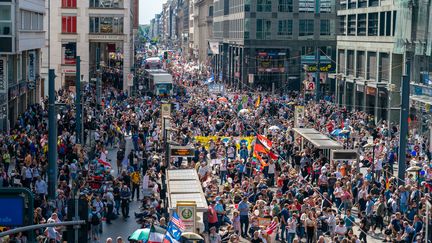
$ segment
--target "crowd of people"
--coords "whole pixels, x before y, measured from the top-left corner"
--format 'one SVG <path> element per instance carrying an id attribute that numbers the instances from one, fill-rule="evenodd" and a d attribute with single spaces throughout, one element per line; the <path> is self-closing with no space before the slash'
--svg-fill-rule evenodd
<path id="1" fill-rule="evenodd" d="M 211 75 L 209 70 L 185 68 L 183 59 L 170 63 L 169 70 L 175 74 L 176 83 L 185 91 L 163 100 L 157 97 L 134 97 L 113 87 L 104 87 L 102 104 L 97 104 L 93 89 L 88 88 L 85 92 L 84 126 L 85 130 L 83 144 L 76 144 L 74 101 L 74 93 L 64 90 L 58 91 L 56 100 L 67 105 L 60 112 L 58 118 L 58 186 L 55 200 L 48 200 L 47 167 L 48 137 L 47 102 L 30 106 L 8 133 L 0 134 L 0 187 L 26 187 L 35 194 L 34 224 L 68 221 L 68 200 L 78 194 L 89 203 L 88 220 L 89 237 L 93 241 L 101 241 L 102 223 L 110 224 L 121 216 L 125 221 L 132 215 L 129 211 L 129 202 L 134 199 L 142 201 L 142 209 L 134 214 L 143 228 L 155 223 L 166 228 L 168 213 L 163 202 L 166 196 L 162 183 L 166 169 L 196 168 L 209 206 L 204 218 L 206 242 L 214 243 L 247 241 L 252 242 L 366 242 L 370 240 L 394 242 L 424 242 L 432 237 L 424 235 L 431 222 L 430 206 L 432 183 L 431 157 L 429 140 L 425 136 L 411 133 L 408 139 L 407 167 L 418 166 L 416 175 L 408 172 L 404 182 L 394 176 L 398 157 L 398 126 L 384 121 L 375 121 L 374 117 L 361 111 L 351 111 L 326 99 L 316 102 L 294 92 L 282 96 L 254 90 L 239 91 L 226 87 L 226 92 L 217 94 L 210 92 L 202 77 Z M 335 161 L 306 141 L 301 142 L 293 130 L 295 126 L 315 129 L 359 153 L 359 160 Z M 172 104 L 170 140 L 182 145 L 192 146 L 195 151 L 193 158 L 172 158 L 168 166 L 163 163 L 164 150 L 161 111 L 162 101 Z M 60 227 L 49 227 L 34 231 L 40 241 L 57 242 L 68 239 L 64 228 Z M 7 237 L 9 242 L 25 242 L 26 232 Z M 304 115 L 294 122 L 295 110 L 298 105 L 304 106 Z M 114 147 L 117 151 L 116 161 L 109 161 L 107 156 Z M 257 150 L 257 144 L 264 145 L 264 150 Z M 130 141 L 132 149 L 127 148 Z"/>

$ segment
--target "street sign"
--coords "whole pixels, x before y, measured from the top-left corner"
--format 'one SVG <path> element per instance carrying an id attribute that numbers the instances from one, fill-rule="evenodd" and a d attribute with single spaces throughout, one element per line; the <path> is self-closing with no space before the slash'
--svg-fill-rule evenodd
<path id="1" fill-rule="evenodd" d="M 295 106 L 294 119 L 294 127 L 296 128 L 302 125 L 302 119 L 304 118 L 305 108 L 304 106 Z"/>
<path id="2" fill-rule="evenodd" d="M 196 232 L 196 223 L 197 219 L 196 210 L 197 205 L 195 201 L 177 201 L 176 205 L 177 207 L 177 212 L 180 218 L 184 224 L 185 226 L 185 232 Z"/>
<path id="3" fill-rule="evenodd" d="M 185 146 L 170 146 L 170 156 L 173 157 L 194 157 L 194 151 L 191 147 Z"/>
<path id="4" fill-rule="evenodd" d="M 23 226 L 24 224 L 24 198 L 22 197 L 0 197 L 0 205 L 2 205 L 0 208 L 0 225 L 5 226 Z"/>
<path id="5" fill-rule="evenodd" d="M 359 156 L 357 151 L 355 150 L 332 150 L 331 153 L 331 160 L 344 160 L 342 161 L 349 160 L 357 160 Z"/>
<path id="6" fill-rule="evenodd" d="M 164 117 L 171 117 L 171 104 L 169 103 L 167 104 L 162 104 L 161 107 L 162 113 L 161 111 L 161 115 L 162 119 Z"/>
<path id="7" fill-rule="evenodd" d="M 28 66 L 28 79 L 31 81 L 35 81 L 36 79 L 35 69 L 36 53 L 35 51 L 30 51 L 28 54 L 29 59 Z"/>
<path id="8" fill-rule="evenodd" d="M 308 82 L 307 83 L 306 90 L 311 91 L 315 90 L 315 83 L 311 81 L 310 81 Z"/>

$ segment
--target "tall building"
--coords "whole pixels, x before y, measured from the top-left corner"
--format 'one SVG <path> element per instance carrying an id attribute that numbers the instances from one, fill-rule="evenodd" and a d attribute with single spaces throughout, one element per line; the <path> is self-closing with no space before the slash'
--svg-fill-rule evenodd
<path id="1" fill-rule="evenodd" d="M 412 116 L 413 123 L 418 118 L 428 120 L 427 116 L 430 111 L 430 107 L 432 103 L 432 83 L 428 77 L 432 69 L 431 62 L 432 39 L 430 35 L 432 28 L 432 23 L 430 3 L 422 5 L 415 1 L 368 0 L 358 1 L 352 1 L 340 0 L 340 9 L 337 14 L 340 22 L 340 34 L 337 38 L 337 67 L 335 75 L 331 75 L 331 79 L 335 82 L 335 91 L 337 102 L 348 109 L 364 111 L 374 116 L 375 121 L 384 120 L 392 122 L 399 122 L 401 95 L 400 91 L 402 75 L 408 73 L 411 83 L 411 99 L 412 111 L 417 110 L 417 116 Z"/>
<path id="2" fill-rule="evenodd" d="M 46 1 L 46 6 L 50 14 L 50 27 L 46 34 L 48 42 L 44 52 L 43 63 L 44 70 L 43 75 L 47 81 L 48 68 L 54 69 L 56 74 L 56 89 L 65 88 L 71 88 L 75 87 L 76 67 L 76 57 L 81 56 L 81 81 L 90 82 L 96 78 L 96 51 L 99 47 L 101 69 L 113 74 L 108 78 L 118 87 L 127 90 L 133 83 L 131 76 L 131 68 L 133 67 L 134 29 L 137 29 L 138 7 L 138 0 L 63 0 L 61 1 L 51 1 L 51 5 Z M 48 16 L 44 20 L 48 24 Z M 50 54 L 48 57 L 48 49 L 50 49 Z M 48 85 L 44 85 L 46 90 Z"/>
<path id="3" fill-rule="evenodd" d="M 243 88 L 245 85 L 253 87 L 259 86 L 269 89 L 285 91 L 303 89 L 303 81 L 314 76 L 304 70 L 309 71 L 317 68 L 316 52 L 319 51 L 321 61 L 320 70 L 327 71 L 331 70 L 333 65 L 329 59 L 334 58 L 336 43 L 336 32 L 337 26 L 336 17 L 337 3 L 333 0 L 280 0 L 276 1 L 266 0 L 247 1 L 214 0 L 213 33 L 213 38 L 210 42 L 211 48 L 216 55 L 213 60 L 214 69 L 217 73 L 216 77 L 235 86 Z M 323 92 L 330 88 L 322 84 Z M 326 82 L 325 75 L 320 77 L 321 81 Z"/>
<path id="4" fill-rule="evenodd" d="M 18 1 L 8 0 L 2 0 L 0 3 L 0 129 L 7 130 L 10 126 L 14 126 L 18 116 L 24 112 L 30 104 L 36 103 L 40 101 L 40 97 L 44 96 L 40 73 L 41 53 L 45 40 L 43 19 L 45 12 L 45 1 L 41 0 L 22 0 Z"/>
<path id="5" fill-rule="evenodd" d="M 194 57 L 201 63 L 206 63 L 209 59 L 209 39 L 211 39 L 213 34 L 213 0 L 196 0 L 194 4 L 195 5 L 194 10 L 193 18 L 194 26 L 194 41 L 193 39 Z"/>

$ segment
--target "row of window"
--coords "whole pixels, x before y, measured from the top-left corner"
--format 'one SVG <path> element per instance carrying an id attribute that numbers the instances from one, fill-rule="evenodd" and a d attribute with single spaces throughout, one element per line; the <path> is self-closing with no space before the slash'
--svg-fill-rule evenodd
<path id="1" fill-rule="evenodd" d="M 23 10 L 22 12 L 21 10 L 21 30 L 44 31 L 43 30 L 43 14 L 39 13 L 32 12 Z"/>
<path id="2" fill-rule="evenodd" d="M 308 12 L 312 13 L 316 12 L 325 13 L 330 13 L 332 5 L 334 4 L 334 0 L 321 0 L 318 6 L 315 0 L 298 0 L 298 12 Z M 276 1 L 268 0 L 257 0 L 256 11 L 259 12 L 272 12 L 272 2 L 279 4 L 277 6 L 279 12 L 293 12 L 293 0 L 280 0 Z M 249 11 L 250 7 L 245 5 L 245 11 Z"/>
<path id="3" fill-rule="evenodd" d="M 89 0 L 89 6 L 92 8 L 123 8 L 123 0 Z M 77 0 L 62 0 L 62 8 L 77 8 Z"/>
<path id="4" fill-rule="evenodd" d="M 375 7 L 379 6 L 379 0 L 340 0 L 340 9 L 351 9 L 360 8 L 371 7 Z"/>
<path id="5" fill-rule="evenodd" d="M 12 5 L 10 4 L 4 4 L 0 5 L 0 52 L 12 52 L 13 43 L 12 32 Z"/>
<path id="6" fill-rule="evenodd" d="M 90 17 L 89 26 L 89 33 L 114 34 L 123 34 L 123 17 Z M 62 16 L 62 33 L 77 33 L 77 16 Z"/>
<path id="7" fill-rule="evenodd" d="M 264 19 L 257 19 L 256 24 L 256 39 L 271 39 L 272 21 Z M 299 36 L 314 36 L 314 30 L 315 20 L 313 19 L 299 19 Z M 293 35 L 293 20 L 279 20 L 278 23 L 277 36 L 288 36 Z M 331 35 L 331 24 L 330 20 L 326 19 L 320 19 L 320 36 L 327 36 Z"/>
<path id="8" fill-rule="evenodd" d="M 341 35 L 356 36 L 394 36 L 396 17 L 396 11 L 387 11 L 381 12 L 356 14 L 339 16 L 339 25 Z"/>

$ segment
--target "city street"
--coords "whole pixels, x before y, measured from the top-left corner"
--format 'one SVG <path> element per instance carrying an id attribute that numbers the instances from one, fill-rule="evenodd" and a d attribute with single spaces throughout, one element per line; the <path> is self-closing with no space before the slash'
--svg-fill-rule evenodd
<path id="1" fill-rule="evenodd" d="M 138 201 L 134 200 L 130 204 L 130 218 L 125 220 L 120 214 L 117 219 L 112 221 L 112 224 L 106 224 L 106 222 L 103 222 L 103 232 L 101 235 L 101 239 L 111 238 L 115 241 L 117 237 L 122 237 L 122 239 L 126 241 L 131 234 L 137 229 L 138 229 L 140 225 L 138 225 L 134 217 L 134 212 L 138 212 L 141 205 Z M 117 171 L 116 156 L 118 148 L 113 148 L 115 149 L 110 149 L 107 157 L 111 162 L 112 168 L 114 171 L 114 173 L 117 177 L 118 175 Z M 129 154 L 132 148 L 131 138 L 129 135 L 126 139 L 126 153 L 124 154 Z"/>
<path id="2" fill-rule="evenodd" d="M 379 243 L 432 243 L 432 1 L 390 0 L 150 0 L 92 0 L 86 1 L 0 0 L 0 243 L 30 242 L 49 243 L 121 243 L 129 241 L 135 243 Z M 142 198 L 133 198 L 138 191 Z"/>

